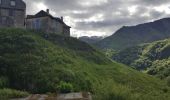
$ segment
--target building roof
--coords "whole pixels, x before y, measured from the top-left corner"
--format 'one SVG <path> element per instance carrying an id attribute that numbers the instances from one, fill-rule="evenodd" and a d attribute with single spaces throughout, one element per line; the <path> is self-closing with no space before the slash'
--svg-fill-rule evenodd
<path id="1" fill-rule="evenodd" d="M 72 28 L 71 27 L 65 24 L 63 20 L 57 17 L 54 17 L 48 13 L 43 10 L 41 10 L 41 11 L 34 15 L 27 15 L 27 19 L 30 19 L 44 17 L 51 17 L 49 18 L 53 19 L 62 24 L 66 27 Z"/>

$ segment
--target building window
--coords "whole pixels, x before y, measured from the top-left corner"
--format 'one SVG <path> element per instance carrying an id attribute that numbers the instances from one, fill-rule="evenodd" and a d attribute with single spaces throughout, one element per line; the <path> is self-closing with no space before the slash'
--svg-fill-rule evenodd
<path id="1" fill-rule="evenodd" d="M 14 12 L 11 8 L 9 11 L 9 16 L 14 16 Z"/>
<path id="2" fill-rule="evenodd" d="M 41 27 L 40 26 L 41 24 L 40 19 L 35 19 L 33 23 L 34 30 L 35 29 L 40 29 Z"/>
<path id="3" fill-rule="evenodd" d="M 16 1 L 15 0 L 11 0 L 10 3 L 11 6 L 16 6 Z"/>
<path id="4" fill-rule="evenodd" d="M 1 22 L 4 26 L 5 25 L 7 24 L 7 18 L 6 17 L 2 17 Z"/>
<path id="5" fill-rule="evenodd" d="M 0 24 L 2 24 L 2 17 L 0 17 Z"/>

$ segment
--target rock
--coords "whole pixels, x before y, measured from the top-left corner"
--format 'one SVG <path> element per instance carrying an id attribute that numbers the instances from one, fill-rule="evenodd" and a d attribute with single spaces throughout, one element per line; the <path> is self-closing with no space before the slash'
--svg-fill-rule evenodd
<path id="1" fill-rule="evenodd" d="M 90 93 L 89 92 L 85 93 L 87 92 L 81 92 L 77 93 L 73 93 L 59 94 L 55 97 L 56 96 L 52 96 L 41 94 L 34 94 L 29 96 L 25 98 L 11 99 L 12 100 L 92 100 L 92 97 Z"/>

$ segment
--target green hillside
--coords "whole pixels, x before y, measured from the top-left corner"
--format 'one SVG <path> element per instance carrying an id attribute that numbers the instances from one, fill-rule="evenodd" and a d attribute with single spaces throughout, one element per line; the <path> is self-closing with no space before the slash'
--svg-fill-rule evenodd
<path id="1" fill-rule="evenodd" d="M 116 54 L 114 54 L 112 58 L 117 61 L 121 63 L 123 63 L 127 65 L 132 66 L 139 70 L 146 70 L 148 74 L 154 75 L 162 79 L 165 79 L 170 77 L 170 39 L 166 39 L 166 40 L 159 41 L 147 44 L 137 46 L 129 48 L 126 49 L 121 51 Z"/>
<path id="2" fill-rule="evenodd" d="M 134 26 L 125 26 L 121 28 L 112 35 L 102 40 L 94 45 L 102 49 L 110 49 L 119 50 L 117 51 L 122 50 L 126 48 L 131 47 L 144 43 L 149 43 L 155 41 L 166 39 L 170 37 L 170 27 L 169 29 L 170 23 L 170 18 L 166 18 L 162 19 L 152 22 L 141 24 Z"/>
<path id="3" fill-rule="evenodd" d="M 85 43 L 73 38 L 60 36 L 53 34 L 47 34 L 27 31 L 19 29 L 0 29 L 0 87 L 2 91 L 4 87 L 5 88 L 10 88 L 18 90 L 27 91 L 30 93 L 47 93 L 78 91 L 90 91 L 93 95 L 93 100 L 166 100 L 170 99 L 170 89 L 165 82 L 148 75 L 138 72 L 123 65 L 112 61 L 106 57 L 101 53 Z M 0 92 L 0 96 L 4 94 L 5 92 Z"/>

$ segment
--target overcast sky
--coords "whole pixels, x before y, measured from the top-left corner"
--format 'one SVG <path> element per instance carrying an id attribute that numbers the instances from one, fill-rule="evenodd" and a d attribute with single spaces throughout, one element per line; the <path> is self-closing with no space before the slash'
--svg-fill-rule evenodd
<path id="1" fill-rule="evenodd" d="M 34 14 L 41 10 L 45 10 L 48 8 L 50 9 L 50 13 L 54 16 L 58 17 L 63 16 L 66 23 L 72 27 L 71 32 L 72 36 L 107 36 L 112 34 L 117 30 L 123 26 L 129 26 L 147 22 L 166 17 L 170 17 L 170 0 L 23 0 L 26 2 L 27 6 L 27 14 Z"/>

